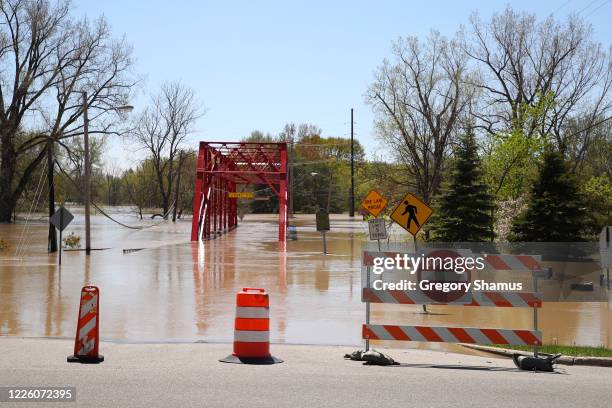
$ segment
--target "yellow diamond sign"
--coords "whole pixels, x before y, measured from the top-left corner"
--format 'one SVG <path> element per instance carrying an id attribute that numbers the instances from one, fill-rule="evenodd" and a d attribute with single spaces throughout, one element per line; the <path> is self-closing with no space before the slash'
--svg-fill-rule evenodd
<path id="1" fill-rule="evenodd" d="M 433 212 L 431 208 L 411 193 L 407 193 L 395 208 L 391 214 L 390 218 L 413 235 L 416 235 L 422 227 L 429 219 Z"/>
<path id="2" fill-rule="evenodd" d="M 375 190 L 371 190 L 366 196 L 362 202 L 361 207 L 368 211 L 372 216 L 376 217 L 383 211 L 387 204 L 388 200 Z"/>

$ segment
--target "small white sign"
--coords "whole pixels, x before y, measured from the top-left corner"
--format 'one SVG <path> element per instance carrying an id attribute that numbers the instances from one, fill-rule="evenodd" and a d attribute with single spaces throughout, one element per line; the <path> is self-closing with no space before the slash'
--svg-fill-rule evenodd
<path id="1" fill-rule="evenodd" d="M 604 269 L 608 268 L 612 268 L 612 226 L 608 226 L 603 228 L 600 236 L 600 249 L 601 265 Z"/>
<path id="2" fill-rule="evenodd" d="M 369 231 L 370 240 L 374 240 L 387 239 L 387 232 L 385 224 L 385 220 L 381 218 L 376 218 L 368 221 Z"/>

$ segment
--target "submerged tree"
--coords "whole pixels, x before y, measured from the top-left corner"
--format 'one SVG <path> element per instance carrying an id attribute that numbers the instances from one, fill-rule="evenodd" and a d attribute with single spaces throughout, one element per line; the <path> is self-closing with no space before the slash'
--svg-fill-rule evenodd
<path id="1" fill-rule="evenodd" d="M 488 192 L 488 188 L 483 181 L 480 160 L 474 135 L 471 130 L 461 137 L 456 151 L 450 179 L 439 201 L 439 205 L 433 217 L 430 231 L 435 241 L 454 242 L 475 242 L 493 239 L 492 224 L 492 211 L 494 207 L 492 197 Z"/>
<path id="2" fill-rule="evenodd" d="M 585 208 L 575 179 L 561 153 L 549 145 L 544 153 L 538 176 L 532 187 L 528 207 L 513 223 L 512 232 L 509 237 L 510 241 L 537 242 L 570 242 L 583 240 L 584 229 L 587 222 Z"/>
<path id="3" fill-rule="evenodd" d="M 175 169 L 179 153 L 191 132 L 197 120 L 202 114 L 197 104 L 194 90 L 178 82 L 163 84 L 160 93 L 152 98 L 152 102 L 139 117 L 136 129 L 133 136 L 136 143 L 148 153 L 154 172 L 154 181 L 157 185 L 160 196 L 163 216 L 167 217 L 173 195 L 173 183 L 175 176 Z"/>
<path id="4" fill-rule="evenodd" d="M 113 39 L 109 26 L 103 18 L 91 22 L 85 19 L 77 20 L 70 16 L 71 6 L 69 1 L 19 0 L 0 1 L 0 222 L 9 222 L 18 202 L 41 162 L 48 156 L 47 170 L 52 170 L 53 153 L 57 153 L 56 144 L 65 147 L 69 139 L 83 136 L 83 92 L 87 92 L 87 103 L 90 120 L 89 135 L 99 135 L 117 133 L 114 129 L 115 121 L 107 114 L 114 112 L 112 107 L 126 104 L 133 81 L 130 71 L 132 65 L 131 48 L 123 39 Z"/>

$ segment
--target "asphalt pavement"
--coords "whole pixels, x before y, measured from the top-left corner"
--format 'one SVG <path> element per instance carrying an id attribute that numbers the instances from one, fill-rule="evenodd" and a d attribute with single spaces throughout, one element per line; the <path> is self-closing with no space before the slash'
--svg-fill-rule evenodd
<path id="1" fill-rule="evenodd" d="M 106 360 L 98 365 L 68 364 L 65 357 L 71 353 L 73 345 L 70 340 L 0 337 L 0 386 L 76 386 L 76 402 L 57 403 L 0 403 L 0 407 L 149 407 L 293 407 L 442 407 L 612 407 L 612 368 L 572 366 L 559 366 L 556 373 L 536 373 L 520 371 L 507 359 L 422 350 L 384 350 L 402 365 L 389 367 L 364 366 L 359 362 L 344 360 L 343 354 L 355 350 L 351 347 L 329 346 L 272 345 L 272 354 L 286 361 L 282 364 L 258 366 L 221 363 L 217 360 L 230 354 L 232 345 L 195 343 L 171 344 L 131 344 L 103 342 L 99 347 Z"/>

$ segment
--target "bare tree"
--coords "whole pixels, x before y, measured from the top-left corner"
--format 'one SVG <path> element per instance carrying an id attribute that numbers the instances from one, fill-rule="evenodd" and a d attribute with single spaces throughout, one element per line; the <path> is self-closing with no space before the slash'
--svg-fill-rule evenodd
<path id="1" fill-rule="evenodd" d="M 0 221 L 9 222 L 13 210 L 30 177 L 46 153 L 46 149 L 40 148 L 37 155 L 30 159 L 22 174 L 17 174 L 17 164 L 20 157 L 25 157 L 33 140 L 46 141 L 44 134 L 33 133 L 24 138 L 19 138 L 19 131 L 22 127 L 22 122 L 27 111 L 32 109 L 56 80 L 59 69 L 65 62 L 65 56 L 61 54 L 61 36 L 59 32 L 58 25 L 67 18 L 68 8 L 66 3 L 58 4 L 53 7 L 41 2 L 10 0 L 0 3 L 0 72 L 2 79 L 0 86 Z M 56 60 L 59 54 L 60 61 Z"/>
<path id="2" fill-rule="evenodd" d="M 92 134 L 112 132 L 109 123 L 103 124 L 104 113 L 116 103 L 125 101 L 133 82 L 128 78 L 131 49 L 122 41 L 111 40 L 108 26 L 102 18 L 92 25 L 85 20 L 75 22 L 69 17 L 69 1 L 19 0 L 7 0 L 0 2 L 0 222 L 8 222 L 19 198 L 39 163 L 43 160 L 50 144 L 82 134 L 80 91 L 87 91 L 89 96 L 88 104 L 92 112 Z M 29 161 L 22 171 L 18 171 L 17 163 L 26 156 Z"/>
<path id="3" fill-rule="evenodd" d="M 466 74 L 466 55 L 461 53 L 454 42 L 448 40 L 436 32 L 432 32 L 423 43 L 415 37 L 402 38 L 393 44 L 393 62 L 384 61 L 366 95 L 367 101 L 372 105 L 377 116 L 376 123 L 378 133 L 405 169 L 405 173 L 395 179 L 396 184 L 413 186 L 425 202 L 429 202 L 439 187 L 441 179 L 441 171 L 450 144 L 455 137 L 462 123 L 463 116 L 473 95 L 473 89 L 465 85 L 464 81 Z"/>
<path id="4" fill-rule="evenodd" d="M 132 49 L 124 39 L 114 40 L 111 36 L 110 28 L 105 19 L 100 18 L 91 25 L 86 19 L 75 23 L 70 26 L 70 35 L 65 41 L 74 52 L 73 57 L 59 73 L 58 78 L 52 88 L 52 95 L 55 102 L 45 109 L 41 109 L 41 115 L 52 139 L 69 151 L 63 140 L 78 138 L 83 135 L 83 92 L 87 93 L 87 106 L 90 125 L 88 133 L 92 137 L 124 134 L 128 130 L 115 127 L 118 119 L 124 119 L 116 108 L 128 104 L 131 90 L 137 81 L 130 72 L 133 62 L 131 57 Z"/>
<path id="5" fill-rule="evenodd" d="M 600 125 L 602 118 L 608 118 L 612 109 L 612 67 L 611 52 L 592 40 L 592 27 L 577 15 L 570 15 L 563 24 L 551 16 L 538 22 L 534 14 L 514 11 L 509 5 L 502 14 L 493 15 L 489 22 L 483 22 L 475 13 L 470 20 L 470 29 L 465 32 L 462 46 L 479 71 L 474 84 L 483 90 L 482 104 L 474 113 L 479 118 L 478 125 L 491 133 L 507 132 L 518 127 L 529 137 L 535 135 L 551 135 L 561 150 L 567 153 L 568 144 L 572 143 L 580 156 L 584 146 L 575 147 L 576 141 L 587 146 L 591 137 L 588 131 L 575 133 L 568 122 L 579 115 L 584 129 L 589 130 Z M 545 96 L 551 96 L 551 101 L 545 105 L 540 118 L 527 114 L 524 106 L 536 106 Z M 576 140 L 576 134 L 582 139 Z"/>
<path id="6" fill-rule="evenodd" d="M 163 211 L 163 216 L 167 217 L 172 195 L 175 161 L 183 143 L 191 132 L 196 121 L 201 115 L 199 111 L 193 90 L 177 82 L 162 84 L 161 92 L 152 99 L 151 105 L 139 116 L 136 129 L 133 134 L 135 142 L 149 153 L 154 169 L 156 182 L 161 196 L 161 204 Z"/>

